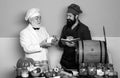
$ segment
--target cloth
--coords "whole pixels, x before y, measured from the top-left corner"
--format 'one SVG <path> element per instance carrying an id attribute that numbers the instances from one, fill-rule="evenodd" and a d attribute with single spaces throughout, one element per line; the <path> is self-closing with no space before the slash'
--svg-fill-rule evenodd
<path id="1" fill-rule="evenodd" d="M 37 30 L 37 31 L 33 29 L 31 25 L 29 24 L 27 27 L 20 32 L 20 43 L 23 48 L 25 52 L 25 56 L 29 58 L 31 58 L 35 61 L 38 61 L 47 60 L 47 54 L 48 50 L 45 48 L 40 47 L 40 43 L 44 40 L 50 37 L 49 36 L 49 35 L 44 27 L 41 26 L 39 30 Z"/>
<path id="2" fill-rule="evenodd" d="M 71 13 L 75 15 L 78 15 L 83 12 L 81 10 L 79 6 L 80 5 L 74 4 L 72 4 L 68 6 L 68 8 L 67 13 Z"/>
<path id="3" fill-rule="evenodd" d="M 40 16 L 40 10 L 37 8 L 31 8 L 33 9 L 29 9 L 26 14 L 25 19 L 26 21 L 30 18 L 37 16 Z"/>
<path id="4" fill-rule="evenodd" d="M 61 35 L 61 37 L 59 38 L 61 39 L 62 38 L 66 39 L 68 36 L 71 36 L 75 38 L 80 38 L 82 40 L 91 40 L 91 35 L 88 27 L 79 21 L 79 22 L 75 28 L 73 29 L 70 28 L 65 25 L 63 28 Z M 61 48 L 63 48 L 63 54 L 61 60 L 61 66 L 62 64 L 65 68 L 70 69 L 77 69 L 78 68 L 78 64 L 76 62 L 76 52 L 75 51 L 76 47 L 69 47 L 63 44 L 62 44 L 61 40 L 58 40 L 60 41 L 58 43 Z"/>

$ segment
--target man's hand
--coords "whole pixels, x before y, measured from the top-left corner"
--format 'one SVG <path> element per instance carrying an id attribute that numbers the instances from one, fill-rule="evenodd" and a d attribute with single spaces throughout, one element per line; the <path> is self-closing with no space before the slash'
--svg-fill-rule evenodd
<path id="1" fill-rule="evenodd" d="M 65 44 L 69 47 L 75 47 L 76 43 L 75 45 L 75 42 L 65 42 Z"/>
<path id="2" fill-rule="evenodd" d="M 53 45 L 57 45 L 58 43 L 58 38 L 55 36 L 52 37 L 55 39 L 52 39 L 51 44 Z"/>
<path id="3" fill-rule="evenodd" d="M 43 40 L 40 44 L 41 47 L 46 48 L 50 47 L 51 45 L 51 43 L 47 43 L 47 40 Z"/>

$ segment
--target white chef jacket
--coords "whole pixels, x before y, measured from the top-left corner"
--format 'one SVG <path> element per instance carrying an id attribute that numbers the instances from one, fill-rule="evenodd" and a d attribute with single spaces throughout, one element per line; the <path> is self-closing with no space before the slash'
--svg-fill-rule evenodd
<path id="1" fill-rule="evenodd" d="M 47 58 L 47 54 L 48 50 L 45 48 L 40 47 L 40 43 L 44 40 L 50 37 L 49 36 L 49 35 L 46 30 L 42 25 L 39 30 L 38 29 L 36 33 L 36 30 L 33 29 L 30 23 L 27 27 L 20 32 L 20 43 L 23 48 L 25 52 L 25 56 L 29 58 L 31 58 L 35 61 L 39 61 L 48 60 Z"/>

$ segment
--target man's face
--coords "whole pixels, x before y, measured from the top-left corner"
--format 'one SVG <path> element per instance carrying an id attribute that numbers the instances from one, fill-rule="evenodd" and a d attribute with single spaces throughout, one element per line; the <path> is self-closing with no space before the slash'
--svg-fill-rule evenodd
<path id="1" fill-rule="evenodd" d="M 35 26 L 39 26 L 41 22 L 41 16 L 37 16 L 30 18 L 31 20 L 31 24 Z"/>
<path id="2" fill-rule="evenodd" d="M 67 25 L 68 27 L 72 27 L 72 26 L 76 21 L 75 16 L 71 13 L 67 13 Z"/>

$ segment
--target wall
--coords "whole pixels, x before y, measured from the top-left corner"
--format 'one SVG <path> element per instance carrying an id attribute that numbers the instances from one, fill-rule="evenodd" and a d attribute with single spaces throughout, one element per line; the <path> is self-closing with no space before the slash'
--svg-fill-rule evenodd
<path id="1" fill-rule="evenodd" d="M 119 6 L 120 0 L 0 0 L 0 11 L 1 9 L 0 16 L 0 41 L 0 61 L 2 65 L 0 65 L 0 78 L 12 78 L 15 76 L 13 70 L 14 70 L 14 66 L 19 58 L 24 55 L 23 52 L 23 51 L 19 44 L 19 33 L 22 29 L 26 27 L 26 25 L 24 21 L 25 12 L 30 8 L 36 7 L 40 9 L 41 10 L 42 20 L 42 25 L 44 25 L 47 29 L 51 36 L 52 35 L 59 35 L 63 26 L 65 23 L 65 18 L 66 8 L 69 4 L 73 3 L 77 3 L 81 8 L 83 10 L 83 14 L 81 15 L 80 16 L 80 20 L 84 23 L 90 28 L 93 39 L 101 39 L 102 36 L 103 38 L 103 33 L 102 28 L 104 24 L 106 31 L 108 42 L 108 48 L 112 55 L 113 61 L 115 68 L 119 73 L 120 71 L 118 68 L 120 68 L 120 63 L 118 63 L 119 57 L 120 52 L 119 54 L 120 48 L 119 50 L 120 42 L 120 30 L 119 32 L 120 26 L 120 21 L 119 23 L 120 17 L 120 11 Z M 54 64 L 58 63 L 61 55 L 62 54 L 61 51 L 56 48 L 53 47 L 49 49 L 50 51 L 50 55 L 54 55 L 54 59 L 55 58 L 59 56 L 60 57 L 55 60 L 52 60 L 52 64 Z"/>
<path id="2" fill-rule="evenodd" d="M 120 4 L 119 6 L 120 0 L 83 0 L 46 0 L 0 0 L 0 11 L 1 9 L 0 18 L 1 16 L 0 21 L 3 21 L 1 22 L 0 23 L 0 37 L 18 37 L 19 31 L 25 27 L 26 25 L 24 22 L 24 18 L 26 10 L 27 10 L 30 8 L 36 7 L 40 9 L 41 10 L 42 20 L 42 25 L 46 26 L 48 30 L 48 31 L 51 35 L 55 34 L 59 34 L 61 29 L 65 23 L 65 18 L 66 8 L 69 4 L 73 3 L 77 3 L 81 8 L 83 10 L 83 14 L 79 17 L 82 17 L 80 18 L 82 22 L 89 26 L 90 30 L 91 30 L 92 36 L 98 36 L 96 37 L 103 36 L 102 31 L 102 26 L 104 25 L 107 30 L 106 29 L 107 35 L 107 36 L 116 37 L 120 36 L 119 32 L 120 26 L 119 27 L 120 23 L 119 21 L 120 19 L 120 8 L 119 10 Z M 54 27 L 55 28 L 57 28 L 53 30 L 55 31 L 52 31 Z M 9 32 L 6 32 L 7 31 Z"/>

